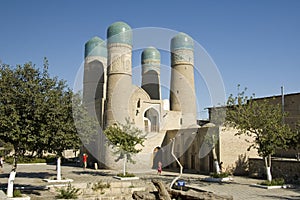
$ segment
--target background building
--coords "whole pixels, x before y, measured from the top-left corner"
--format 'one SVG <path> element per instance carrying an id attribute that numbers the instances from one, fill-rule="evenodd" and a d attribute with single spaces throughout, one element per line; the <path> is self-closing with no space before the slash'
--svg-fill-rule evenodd
<path id="1" fill-rule="evenodd" d="M 156 48 L 152 47 L 147 48 L 143 51 L 141 56 L 142 74 L 142 86 L 132 85 L 132 31 L 128 24 L 121 22 L 115 22 L 107 30 L 107 43 L 97 37 L 90 39 L 85 45 L 84 82 L 84 90 L 83 92 L 84 102 L 92 116 L 96 115 L 100 125 L 103 129 L 117 122 L 124 123 L 127 118 L 137 127 L 147 133 L 147 140 L 145 141 L 143 151 L 137 155 L 136 159 L 139 164 L 139 169 L 149 169 L 155 166 L 158 161 L 155 155 L 167 157 L 172 156 L 162 149 L 162 145 L 169 132 L 183 132 L 186 134 L 191 134 L 197 131 L 195 128 L 199 128 L 196 118 L 196 101 L 194 81 L 194 64 L 193 39 L 184 33 L 180 33 L 171 39 L 170 45 L 171 57 L 171 70 L 170 97 L 169 101 L 161 100 L 160 77 L 160 53 Z M 110 155 L 110 151 L 108 147 L 98 160 L 102 160 L 108 168 L 119 168 L 121 163 L 115 162 L 114 157 Z M 95 147 L 94 151 L 102 151 Z M 163 164 L 168 165 L 164 161 Z"/>
<path id="2" fill-rule="evenodd" d="M 132 84 L 132 31 L 129 25 L 123 22 L 116 22 L 107 28 L 107 38 L 106 42 L 97 37 L 90 39 L 85 45 L 84 82 L 84 102 L 90 114 L 97 117 L 100 125 L 103 129 L 117 122 L 125 123 L 126 118 L 147 134 L 143 150 L 135 158 L 137 165 L 129 165 L 129 170 L 145 170 L 157 167 L 157 162 L 162 161 L 164 168 L 175 169 L 179 167 L 171 155 L 172 144 L 170 140 L 174 138 L 174 151 L 186 171 L 205 173 L 214 172 L 211 148 L 206 143 L 206 135 L 214 132 L 218 134 L 217 142 L 215 146 L 218 160 L 223 163 L 223 170 L 232 170 L 236 174 L 244 174 L 248 169 L 248 158 L 259 158 L 255 150 L 247 151 L 249 144 L 244 140 L 251 139 L 244 136 L 235 136 L 236 130 L 229 127 L 224 127 L 219 117 L 220 113 L 224 115 L 225 107 L 209 108 L 209 120 L 196 122 L 196 101 L 194 81 L 194 60 L 193 39 L 184 33 L 180 33 L 170 40 L 171 64 L 170 100 L 161 100 L 160 73 L 160 52 L 154 47 L 148 47 L 141 53 L 142 79 L 142 84 L 138 86 Z M 284 119 L 291 127 L 295 128 L 300 119 L 300 93 L 284 95 L 284 102 L 282 96 L 267 97 L 255 100 L 269 99 L 271 103 L 284 103 L 284 110 L 290 114 Z M 94 161 L 103 167 L 122 169 L 122 162 L 116 162 L 110 148 L 105 147 L 105 143 L 102 137 L 101 141 L 96 141 L 91 153 L 94 157 Z M 293 150 L 287 151 L 278 150 L 277 156 L 295 157 L 297 151 Z M 205 127 L 206 123 L 213 123 L 215 127 Z"/>

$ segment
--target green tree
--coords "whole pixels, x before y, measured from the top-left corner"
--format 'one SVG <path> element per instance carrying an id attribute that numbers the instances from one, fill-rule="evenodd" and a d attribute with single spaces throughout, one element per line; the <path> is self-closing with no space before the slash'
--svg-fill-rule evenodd
<path id="1" fill-rule="evenodd" d="M 31 63 L 27 63 L 22 66 L 11 67 L 7 65 L 1 64 L 0 69 L 0 139 L 7 143 L 12 144 L 15 153 L 14 156 L 15 160 L 13 170 L 17 168 L 17 157 L 24 154 L 27 151 L 36 152 L 39 156 L 45 151 L 57 153 L 59 159 L 65 149 L 78 149 L 82 144 L 80 138 L 89 139 L 91 134 L 95 134 L 97 125 L 95 120 L 89 117 L 81 101 L 79 94 L 74 94 L 67 86 L 65 80 L 60 80 L 56 77 L 50 77 L 48 70 L 48 62 L 45 58 L 42 72 Z M 74 118 L 80 119 L 76 125 L 74 121 Z"/>
<path id="2" fill-rule="evenodd" d="M 38 127 L 37 123 L 39 116 L 35 115 L 40 100 L 37 94 L 39 90 L 39 78 L 41 77 L 41 73 L 33 68 L 31 63 L 26 63 L 23 67 L 19 66 L 12 68 L 7 65 L 0 65 L 0 72 L 0 121 L 1 125 L 0 130 L 0 139 L 7 143 L 11 143 L 14 148 L 15 156 L 14 168 L 16 168 L 17 164 L 16 160 L 17 156 L 24 154 L 29 145 L 34 142 Z"/>
<path id="3" fill-rule="evenodd" d="M 14 67 L 0 63 L 0 140 L 13 146 L 14 154 L 14 162 L 12 170 L 10 174 L 9 180 L 13 180 L 16 174 L 18 156 L 24 155 L 26 151 L 31 151 L 41 155 L 44 150 L 57 153 L 58 155 L 58 163 L 57 178 L 61 179 L 60 166 L 60 157 L 63 150 L 73 148 L 79 148 L 81 142 L 74 123 L 72 113 L 72 98 L 73 94 L 64 81 L 57 78 L 58 77 L 51 78 L 48 72 L 48 62 L 45 58 L 42 72 L 30 62 L 23 65 L 18 65 Z M 88 116 L 79 101 L 74 100 L 77 104 L 75 111 L 75 115 L 84 117 Z M 7 197 L 13 196 L 13 181 L 8 181 Z M 84 134 L 89 133 L 89 127 L 85 126 L 85 131 L 79 134 Z"/>
<path id="4" fill-rule="evenodd" d="M 128 120 L 130 119 L 126 119 L 126 123 L 125 124 L 117 123 L 108 127 L 107 128 L 104 132 L 108 140 L 109 144 L 112 148 L 114 150 L 114 154 L 118 156 L 117 157 L 116 162 L 123 158 L 123 174 L 125 177 L 126 171 L 126 164 L 128 161 L 132 163 L 136 163 L 135 162 L 132 158 L 133 155 L 138 153 L 143 149 L 138 149 L 137 146 L 139 145 L 144 146 L 143 143 L 145 140 L 145 135 L 143 135 L 142 131 L 134 126 L 135 125 Z"/>
<path id="5" fill-rule="evenodd" d="M 290 127 L 286 124 L 282 122 L 286 114 L 282 112 L 281 106 L 277 104 L 277 105 L 271 103 L 266 99 L 255 100 L 253 95 L 249 97 L 245 95 L 246 88 L 244 91 L 238 93 L 236 97 L 230 95 L 227 102 L 226 123 L 232 127 L 236 128 L 238 132 L 237 131 L 236 135 L 246 135 L 252 138 L 254 140 L 249 141 L 251 144 L 248 149 L 249 150 L 252 148 L 257 149 L 259 156 L 263 157 L 265 164 L 267 178 L 270 182 L 272 180 L 271 169 L 271 157 L 275 152 L 276 149 L 287 149 L 293 140 L 295 136 L 295 132 L 291 131 Z"/>

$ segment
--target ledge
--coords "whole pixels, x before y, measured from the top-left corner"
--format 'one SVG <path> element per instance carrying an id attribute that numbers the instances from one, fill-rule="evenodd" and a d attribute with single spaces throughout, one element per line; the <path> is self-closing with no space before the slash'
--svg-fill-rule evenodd
<path id="1" fill-rule="evenodd" d="M 22 197 L 8 197 L 5 199 L 10 200 L 30 200 L 31 198 L 29 196 L 22 194 Z"/>
<path id="2" fill-rule="evenodd" d="M 31 199 L 28 195 L 22 194 L 22 197 L 7 197 L 7 196 L 4 191 L 0 190 L 0 199 L 3 200 L 29 200 Z"/>
<path id="3" fill-rule="evenodd" d="M 50 183 L 64 183 L 73 182 L 73 179 L 64 179 L 60 180 L 50 179 L 43 179 L 43 181 Z"/>
<path id="4" fill-rule="evenodd" d="M 34 165 L 47 165 L 47 163 L 19 163 L 16 165 L 21 166 Z"/>
<path id="5" fill-rule="evenodd" d="M 125 177 L 114 176 L 112 177 L 119 180 L 128 181 L 133 180 L 137 180 L 140 178 L 138 177 Z"/>
<path id="6" fill-rule="evenodd" d="M 284 188 L 282 189 L 290 188 L 290 186 L 288 185 L 283 185 L 269 186 L 257 184 L 253 184 L 249 186 L 254 187 L 256 187 L 266 189 L 279 189 Z"/>
<path id="7" fill-rule="evenodd" d="M 202 179 L 207 182 L 228 182 L 233 181 L 233 178 L 232 177 L 218 178 L 209 177 L 207 178 Z"/>

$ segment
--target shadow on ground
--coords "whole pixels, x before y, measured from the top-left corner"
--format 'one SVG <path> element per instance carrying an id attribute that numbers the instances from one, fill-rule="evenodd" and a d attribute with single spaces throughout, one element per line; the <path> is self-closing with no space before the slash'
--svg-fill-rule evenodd
<path id="1" fill-rule="evenodd" d="M 85 174 L 95 176 L 111 176 L 115 175 L 107 172 L 93 171 L 72 171 L 72 173 L 79 175 L 83 175 Z"/>
<path id="2" fill-rule="evenodd" d="M 14 184 L 14 189 L 17 189 L 23 191 L 27 191 L 31 192 L 29 191 L 40 190 L 48 190 L 46 186 L 39 186 L 28 184 Z M 6 190 L 7 188 L 7 183 L 0 183 L 0 186 L 1 190 Z"/>
<path id="3" fill-rule="evenodd" d="M 48 178 L 52 176 L 56 175 L 56 173 L 40 172 L 17 172 L 16 174 L 16 178 L 20 177 L 21 178 L 38 178 L 43 179 Z M 0 178 L 7 178 L 9 177 L 9 173 L 2 173 L 4 174 L 0 174 Z"/>
<path id="4" fill-rule="evenodd" d="M 259 195 L 264 198 L 269 198 L 283 200 L 299 200 L 300 198 L 300 196 L 295 196 L 285 197 L 281 197 L 274 195 L 275 196 L 271 195 Z"/>

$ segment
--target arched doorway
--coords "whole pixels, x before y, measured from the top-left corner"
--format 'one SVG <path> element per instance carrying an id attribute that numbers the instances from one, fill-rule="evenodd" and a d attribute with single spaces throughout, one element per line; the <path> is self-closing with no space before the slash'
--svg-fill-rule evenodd
<path id="1" fill-rule="evenodd" d="M 153 108 L 149 108 L 144 114 L 145 120 L 144 118 L 144 123 L 145 131 L 148 132 L 159 132 L 159 115 L 158 111 Z"/>

